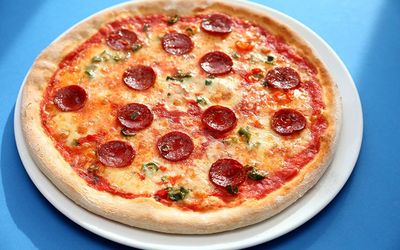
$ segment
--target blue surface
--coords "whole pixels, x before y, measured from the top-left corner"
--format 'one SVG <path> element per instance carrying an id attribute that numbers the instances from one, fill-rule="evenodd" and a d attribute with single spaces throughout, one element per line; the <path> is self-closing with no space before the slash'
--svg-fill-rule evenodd
<path id="1" fill-rule="evenodd" d="M 354 172 L 342 191 L 322 212 L 304 225 L 288 234 L 268 243 L 253 248 L 258 249 L 400 249 L 400 160 L 399 156 L 400 142 L 400 79 L 399 75 L 400 67 L 400 1 L 380 0 L 329 1 L 309 0 L 302 4 L 297 0 L 280 0 L 262 1 L 258 1 L 292 16 L 307 25 L 328 42 L 339 55 L 350 70 L 360 94 L 364 112 L 365 129 L 362 150 Z M 80 0 L 58 1 L 38 0 L 34 1 L 14 0 L 0 0 L 0 147 L 1 156 L 0 183 L 0 249 L 120 249 L 124 247 L 88 232 L 72 222 L 54 208 L 39 192 L 32 183 L 22 165 L 15 146 L 13 130 L 13 112 L 18 90 L 26 73 L 39 52 L 61 33 L 82 19 L 98 11 L 121 1 L 115 0 L 84 1 Z"/>

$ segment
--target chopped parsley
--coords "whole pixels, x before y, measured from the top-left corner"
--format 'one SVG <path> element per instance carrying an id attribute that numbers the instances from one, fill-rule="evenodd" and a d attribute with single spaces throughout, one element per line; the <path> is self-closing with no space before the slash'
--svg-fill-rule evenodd
<path id="1" fill-rule="evenodd" d="M 230 194 L 235 195 L 238 193 L 238 186 L 233 186 L 233 187 L 230 185 L 229 184 L 226 188 L 226 189 Z"/>
<path id="2" fill-rule="evenodd" d="M 192 76 L 190 72 L 184 73 L 180 71 L 178 71 L 178 73 L 172 76 L 167 76 L 166 79 L 168 82 L 169 80 L 183 82 L 184 79 L 187 78 L 191 78 Z"/>
<path id="3" fill-rule="evenodd" d="M 267 55 L 265 63 L 270 64 L 274 64 L 275 57 L 271 55 Z"/>
<path id="4" fill-rule="evenodd" d="M 170 187 L 167 188 L 168 194 L 168 198 L 173 201 L 177 201 L 182 200 L 187 196 L 190 190 L 183 187 L 176 188 Z"/>
<path id="5" fill-rule="evenodd" d="M 205 85 L 208 86 L 210 86 L 212 84 L 212 80 L 210 79 L 206 79 L 205 81 Z"/>
<path id="6" fill-rule="evenodd" d="M 168 176 L 162 176 L 161 179 L 162 182 L 164 183 L 168 182 Z"/>
<path id="7" fill-rule="evenodd" d="M 127 55 L 118 52 L 114 54 L 109 53 L 109 52 L 105 50 L 100 53 L 100 54 L 93 57 L 92 56 L 91 62 L 96 64 L 102 62 L 106 62 L 110 60 L 111 59 L 115 61 L 116 62 L 123 60 L 124 60 L 130 57 L 130 56 L 129 52 Z"/>
<path id="8" fill-rule="evenodd" d="M 236 143 L 238 142 L 238 138 L 236 137 L 229 137 L 231 138 L 226 138 L 222 140 L 223 143 L 227 145 L 234 144 L 232 143 Z"/>
<path id="9" fill-rule="evenodd" d="M 233 58 L 235 59 L 239 59 L 240 57 L 238 53 L 236 52 L 235 51 L 232 55 Z"/>
<path id="10" fill-rule="evenodd" d="M 96 74 L 95 73 L 95 72 L 97 68 L 97 66 L 93 64 L 88 65 L 85 69 L 85 74 L 90 78 L 94 78 Z"/>
<path id="11" fill-rule="evenodd" d="M 136 52 L 142 48 L 142 45 L 140 44 L 133 44 L 131 48 L 134 52 Z"/>
<path id="12" fill-rule="evenodd" d="M 162 145 L 160 149 L 161 149 L 162 152 L 169 152 L 171 149 L 169 145 L 167 144 L 163 144 L 165 145 Z"/>
<path id="13" fill-rule="evenodd" d="M 248 128 L 248 127 L 245 129 L 241 127 L 240 127 L 238 131 L 239 136 L 245 139 L 246 143 L 249 144 L 251 136 L 251 134 Z"/>
<path id="14" fill-rule="evenodd" d="M 133 120 L 134 120 L 140 115 L 142 114 L 138 111 L 135 111 L 128 116 Z"/>
<path id="15" fill-rule="evenodd" d="M 177 15 L 170 17 L 168 21 L 167 21 L 169 25 L 172 25 L 178 22 L 180 18 L 178 17 L 180 16 Z"/>
<path id="16" fill-rule="evenodd" d="M 128 128 L 124 128 L 121 130 L 121 134 L 126 137 L 131 137 L 136 135 L 136 133 L 132 131 L 131 132 Z"/>
<path id="17" fill-rule="evenodd" d="M 196 102 L 201 105 L 207 105 L 207 102 L 204 97 L 198 96 L 196 96 Z"/>
<path id="18" fill-rule="evenodd" d="M 255 169 L 257 168 L 252 167 L 250 171 L 247 174 L 248 178 L 252 179 L 253 180 L 261 180 L 265 178 L 268 174 L 266 171 L 260 170 Z"/>
<path id="19" fill-rule="evenodd" d="M 264 77 L 264 73 L 261 71 L 262 72 L 258 72 L 254 74 L 253 75 L 253 76 L 255 79 L 260 80 Z"/>
<path id="20" fill-rule="evenodd" d="M 88 172 L 88 173 L 92 174 L 96 174 L 99 169 L 99 166 L 95 164 L 91 165 L 90 165 L 87 170 Z"/>
<path id="21" fill-rule="evenodd" d="M 149 31 L 150 28 L 150 24 L 146 23 L 143 25 L 143 31 L 145 32 Z"/>
<path id="22" fill-rule="evenodd" d="M 97 55 L 93 57 L 91 61 L 94 63 L 102 62 L 103 60 L 101 56 L 99 55 Z"/>
<path id="23" fill-rule="evenodd" d="M 159 170 L 159 168 L 157 164 L 153 162 L 148 162 L 150 163 L 143 164 L 142 167 L 142 171 L 147 175 L 152 175 Z"/>
<path id="24" fill-rule="evenodd" d="M 113 60 L 117 62 L 125 59 L 126 57 L 125 56 L 118 53 L 116 55 L 115 53 L 112 57 Z"/>
<path id="25" fill-rule="evenodd" d="M 188 27 L 185 29 L 187 33 L 191 36 L 195 34 L 194 30 L 190 27 Z"/>
<path id="26" fill-rule="evenodd" d="M 71 145 L 75 147 L 80 145 L 79 144 L 79 143 L 77 139 L 73 139 L 71 143 Z"/>

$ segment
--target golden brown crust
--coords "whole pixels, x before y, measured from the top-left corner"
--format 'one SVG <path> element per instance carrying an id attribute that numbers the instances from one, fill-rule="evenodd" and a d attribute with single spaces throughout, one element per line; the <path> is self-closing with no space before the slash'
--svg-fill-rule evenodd
<path id="1" fill-rule="evenodd" d="M 27 78 L 22 94 L 22 109 L 21 113 L 23 130 L 26 142 L 36 163 L 49 179 L 66 195 L 78 204 L 95 213 L 110 219 L 141 228 L 170 233 L 193 234 L 206 234 L 230 230 L 259 222 L 280 212 L 298 199 L 317 182 L 331 161 L 340 127 L 341 107 L 337 89 L 324 66 L 305 42 L 284 26 L 250 8 L 236 7 L 223 1 L 197 1 L 194 10 L 192 1 L 177 0 L 165 1 L 157 0 L 152 1 L 129 3 L 106 11 L 89 18 L 72 29 L 45 49 L 36 60 Z M 322 138 L 320 152 L 312 162 L 304 167 L 296 177 L 279 189 L 260 200 L 250 200 L 236 207 L 217 210 L 209 212 L 201 212 L 184 211 L 174 208 L 165 206 L 151 198 L 126 199 L 90 188 L 87 184 L 69 165 L 53 145 L 52 139 L 47 136 L 41 123 L 40 110 L 40 105 L 46 87 L 60 60 L 77 45 L 95 33 L 101 25 L 121 16 L 127 15 L 161 13 L 182 15 L 187 14 L 206 13 L 212 11 L 217 11 L 251 20 L 263 26 L 267 26 L 270 31 L 282 37 L 297 49 L 299 54 L 306 57 L 317 68 L 320 82 L 323 86 L 326 117 L 330 126 Z"/>

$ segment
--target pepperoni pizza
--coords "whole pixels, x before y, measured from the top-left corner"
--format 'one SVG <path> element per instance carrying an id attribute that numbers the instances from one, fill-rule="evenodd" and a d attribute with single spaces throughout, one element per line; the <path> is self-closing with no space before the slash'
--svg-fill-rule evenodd
<path id="1" fill-rule="evenodd" d="M 216 1 L 157 1 L 129 3 L 94 16 L 81 23 L 50 45 L 36 60 L 27 78 L 22 97 L 22 116 L 24 136 L 37 165 L 58 188 L 76 203 L 97 214 L 132 226 L 169 233 L 200 234 L 230 230 L 259 222 L 276 214 L 294 202 L 316 183 L 330 162 L 340 124 L 340 109 L 338 93 L 325 68 L 306 44 L 289 29 L 261 13 Z"/>

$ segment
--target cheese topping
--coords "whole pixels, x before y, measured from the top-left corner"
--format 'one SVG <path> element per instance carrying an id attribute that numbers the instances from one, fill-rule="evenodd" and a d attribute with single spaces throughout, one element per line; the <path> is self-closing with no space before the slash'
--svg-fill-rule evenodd
<path id="1" fill-rule="evenodd" d="M 306 88 L 301 87 L 285 91 L 265 86 L 264 79 L 268 71 L 278 66 L 290 67 L 299 73 L 302 82 L 312 81 L 317 82 L 315 74 L 303 64 L 297 63 L 288 56 L 280 52 L 275 43 L 271 43 L 270 39 L 275 37 L 256 25 L 234 18 L 232 32 L 226 36 L 213 36 L 199 29 L 203 17 L 181 17 L 179 21 L 172 25 L 168 24 L 165 16 L 156 16 L 117 21 L 116 24 L 137 34 L 140 45 L 131 50 L 117 51 L 109 47 L 102 36 L 101 42 L 89 44 L 72 63 L 57 70 L 48 88 L 48 95 L 42 104 L 43 123 L 54 142 L 69 153 L 67 160 L 76 170 L 89 172 L 96 166 L 95 174 L 107 180 L 110 186 L 123 192 L 151 196 L 161 189 L 168 187 L 184 187 L 190 191 L 184 200 L 174 203 L 194 209 L 194 205 L 204 210 L 236 204 L 249 197 L 261 198 L 239 189 L 239 195 L 228 201 L 215 194 L 216 189 L 209 180 L 209 169 L 212 164 L 221 158 L 232 158 L 244 165 L 253 166 L 268 173 L 273 173 L 285 167 L 288 159 L 297 155 L 308 149 L 313 140 L 312 128 L 314 109 L 312 105 L 312 97 Z M 237 118 L 237 126 L 221 138 L 215 138 L 202 128 L 201 113 L 190 112 L 190 107 L 203 110 L 214 105 L 221 105 L 233 110 Z M 190 136 L 194 144 L 194 151 L 188 159 L 178 162 L 171 162 L 160 157 L 155 144 L 159 138 L 170 131 L 180 131 Z M 154 119 L 150 127 L 136 132 L 132 137 L 121 134 L 122 125 L 117 122 L 117 110 L 128 103 L 138 103 L 146 105 L 154 114 Z M 104 166 L 97 160 L 96 151 L 99 145 L 112 140 L 120 140 L 129 142 L 137 153 L 131 165 L 123 168 L 115 168 Z M 307 122 L 306 129 L 293 136 L 282 136 L 271 129 L 271 117 L 278 110 L 283 108 L 294 109 L 303 114 Z M 86 90 L 88 98 L 83 108 L 75 112 L 62 112 L 56 108 L 52 98 L 56 90 L 69 85 L 78 85 Z M 123 83 L 122 77 L 125 70 L 134 65 L 150 66 L 156 72 L 156 80 L 153 86 L 143 91 L 133 90 Z M 222 51 L 233 59 L 232 72 L 221 76 L 210 76 L 199 67 L 199 61 L 202 56 L 211 51 Z M 171 32 L 176 32 L 188 35 L 195 46 L 190 53 L 179 56 L 169 54 L 164 51 L 161 44 L 161 37 Z M 150 173 L 143 170 L 143 165 L 150 162 L 155 163 L 159 168 Z M 241 127 L 251 135 L 246 139 L 238 132 Z M 142 29 L 146 19 L 152 21 L 147 24 L 146 32 Z M 173 76 L 179 73 L 187 76 L 178 79 Z M 257 69 L 258 75 L 251 76 L 252 69 Z M 295 48 L 289 48 L 292 54 L 296 54 Z M 111 25 L 105 25 L 105 29 L 110 29 Z M 251 49 L 243 51 L 243 46 Z"/>

